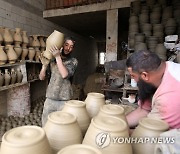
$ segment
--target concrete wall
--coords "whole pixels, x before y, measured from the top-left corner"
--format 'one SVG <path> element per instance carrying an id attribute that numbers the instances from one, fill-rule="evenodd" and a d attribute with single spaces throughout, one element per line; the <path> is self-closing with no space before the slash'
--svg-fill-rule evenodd
<path id="1" fill-rule="evenodd" d="M 96 56 L 97 51 L 95 42 L 91 39 L 89 38 L 85 38 L 53 23 L 43 18 L 43 11 L 45 7 L 45 0 L 0 0 L 0 27 L 7 27 L 13 29 L 17 27 L 22 28 L 22 29 L 27 31 L 29 36 L 30 35 L 35 34 L 50 35 L 52 33 L 54 29 L 58 30 L 64 33 L 65 35 L 72 36 L 76 39 L 76 46 L 73 55 L 78 59 L 79 63 L 77 70 L 74 77 L 74 82 L 78 84 L 80 83 L 84 83 L 88 75 L 95 71 L 95 67 L 96 67 L 98 62 L 97 55 Z"/>

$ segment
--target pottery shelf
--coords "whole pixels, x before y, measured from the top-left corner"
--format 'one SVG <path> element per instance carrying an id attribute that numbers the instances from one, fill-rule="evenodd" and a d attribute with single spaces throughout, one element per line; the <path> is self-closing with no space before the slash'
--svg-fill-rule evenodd
<path id="1" fill-rule="evenodd" d="M 4 83 L 0 88 L 0 115 L 5 116 L 3 117 L 10 116 L 17 116 L 22 117 L 25 115 L 29 114 L 31 109 L 31 101 L 32 101 L 42 96 L 45 96 L 45 90 L 47 87 L 47 77 L 45 81 L 39 82 L 39 75 L 42 65 L 40 62 L 25 60 L 26 61 L 17 62 L 13 64 L 7 64 L 9 63 L 0 66 L 0 70 L 4 73 L 6 69 L 10 72 L 12 68 L 16 70 L 19 69 L 21 70 L 23 76 L 22 79 L 21 83 L 17 83 L 11 84 L 5 86 Z"/>
<path id="2" fill-rule="evenodd" d="M 27 63 L 30 63 L 41 64 L 41 62 L 32 61 L 28 60 L 25 60 L 25 61 L 13 63 L 14 64 L 7 63 L 3 65 L 0 65 L 0 68 L 7 67 L 15 66 L 20 65 Z"/>
<path id="3" fill-rule="evenodd" d="M 27 84 L 29 83 L 27 82 L 23 82 L 21 83 L 17 83 L 6 86 L 4 86 L 0 87 L 0 91 L 6 90 L 12 88 L 13 88 Z"/>

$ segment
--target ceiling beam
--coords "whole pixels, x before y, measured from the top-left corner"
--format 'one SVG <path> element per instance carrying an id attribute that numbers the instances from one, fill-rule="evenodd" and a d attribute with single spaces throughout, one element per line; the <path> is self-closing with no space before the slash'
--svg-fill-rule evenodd
<path id="1" fill-rule="evenodd" d="M 130 7 L 131 2 L 136 0 L 116 0 L 118 1 L 107 0 L 106 2 L 100 3 L 91 4 L 82 6 L 78 6 L 62 9 L 57 9 L 47 10 L 43 11 L 43 17 L 46 18 L 60 16 L 70 15 L 75 14 L 86 13 L 90 12 L 103 11 L 108 10 L 121 8 Z"/>

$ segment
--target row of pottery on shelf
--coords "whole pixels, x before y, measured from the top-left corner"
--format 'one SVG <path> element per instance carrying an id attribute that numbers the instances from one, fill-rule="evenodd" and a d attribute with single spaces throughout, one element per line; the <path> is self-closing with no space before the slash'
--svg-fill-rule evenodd
<path id="1" fill-rule="evenodd" d="M 30 61 L 34 61 L 32 60 L 35 59 L 35 61 L 39 62 L 39 57 L 41 53 L 41 51 L 40 50 L 36 48 L 34 49 L 33 47 L 25 48 L 22 49 L 21 47 L 13 47 L 13 45 L 6 45 L 8 46 L 3 47 L 5 46 L 0 46 L 0 65 L 3 65 L 8 62 L 7 61 L 11 64 L 15 63 L 19 58 L 21 60 L 25 60 L 27 56 Z M 21 56 L 21 59 L 20 58 Z"/>
<path id="2" fill-rule="evenodd" d="M 43 146 L 44 146 L 49 153 L 47 154 L 58 154 L 74 152 L 73 150 L 77 151 L 84 149 L 83 154 L 89 154 L 89 151 L 93 151 L 93 153 L 100 153 L 107 154 L 112 153 L 117 154 L 121 153 L 132 154 L 133 152 L 142 154 L 138 152 L 144 151 L 154 153 L 151 151 L 155 148 L 153 146 L 149 147 L 149 144 L 132 144 L 127 142 L 123 142 L 119 143 L 118 136 L 121 139 L 129 139 L 129 131 L 126 119 L 124 113 L 124 109 L 118 105 L 112 104 L 105 105 L 105 99 L 103 104 L 102 102 L 103 94 L 95 93 L 89 93 L 87 97 L 85 102 L 76 100 L 67 101 L 62 111 L 58 111 L 50 113 L 48 117 L 48 120 L 43 129 L 44 129 L 49 145 L 45 141 L 46 145 L 40 145 L 38 144 L 42 144 L 42 131 L 37 127 L 20 127 L 17 129 L 13 129 L 4 134 L 1 146 L 0 153 L 3 154 L 9 154 L 13 152 L 15 154 L 22 154 L 26 153 L 29 154 L 36 150 L 36 153 L 39 154 L 45 153 Z M 144 137 L 148 136 L 152 137 L 158 137 L 160 133 L 168 129 L 168 125 L 164 121 L 149 118 L 145 118 L 141 120 L 138 126 L 135 130 L 132 136 L 135 137 Z M 98 101 L 93 102 L 96 98 L 99 100 L 101 105 L 97 105 L 98 113 L 94 114 L 94 117 L 91 113 L 92 118 L 90 122 L 90 117 L 87 113 L 86 106 L 91 99 L 91 104 L 98 104 Z M 36 141 L 39 139 L 39 134 L 41 134 L 41 141 Z M 8 144 L 8 142 L 14 143 L 16 139 L 16 145 L 12 144 Z M 30 130 L 30 133 L 25 132 Z M 89 100 L 88 97 L 92 97 Z M 52 148 L 52 151 L 48 150 Z M 93 149 L 99 149 L 99 151 Z M 93 108 L 97 111 L 97 109 Z M 19 135 L 12 135 L 17 134 Z"/>
<path id="3" fill-rule="evenodd" d="M 46 44 L 45 42 L 46 36 L 38 35 L 33 35 L 28 37 L 27 33 L 26 31 L 22 31 L 21 28 L 15 28 L 15 31 L 13 31 L 8 28 L 0 28 L 0 43 L 1 45 L 3 41 L 5 45 L 6 45 L 10 44 L 9 45 L 13 44 L 14 41 L 15 47 L 20 47 L 21 43 L 22 44 L 22 48 L 27 48 L 27 46 L 32 47 L 40 47 L 44 49 L 43 51 L 45 50 Z"/>
<path id="4" fill-rule="evenodd" d="M 18 69 L 17 67 L 16 71 L 13 67 L 9 73 L 8 69 L 5 69 L 5 70 L 4 74 L 0 69 L 0 87 L 4 85 L 4 86 L 8 86 L 8 85 L 17 83 L 21 83 L 23 78 L 23 75 L 19 67 Z"/>

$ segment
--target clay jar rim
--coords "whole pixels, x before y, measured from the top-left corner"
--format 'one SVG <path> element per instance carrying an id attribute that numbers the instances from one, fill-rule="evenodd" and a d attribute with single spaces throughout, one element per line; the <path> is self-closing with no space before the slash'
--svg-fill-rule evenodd
<path id="1" fill-rule="evenodd" d="M 81 144 L 73 144 L 75 145 L 70 145 L 65 147 L 58 152 L 57 154 L 64 154 L 72 152 L 74 152 L 74 154 L 78 154 L 77 153 L 79 154 L 79 150 L 80 151 L 84 149 L 89 151 L 86 152 L 93 154 L 102 154 L 102 152 L 94 147 L 93 147 L 89 145 Z"/>
<path id="2" fill-rule="evenodd" d="M 139 123 L 142 127 L 147 128 L 153 130 L 160 130 L 164 131 L 168 129 L 169 127 L 169 125 L 164 121 L 159 119 L 149 118 L 146 117 L 146 118 L 141 119 L 139 122 Z M 155 126 L 157 127 L 154 127 Z"/>
<path id="3" fill-rule="evenodd" d="M 91 122 L 95 127 L 104 131 L 115 132 L 119 132 L 123 131 L 127 129 L 127 125 L 125 121 L 117 117 L 106 115 L 108 116 L 105 116 L 101 117 L 97 116 L 91 119 Z M 113 124 L 112 122 L 113 119 Z"/>
<path id="4" fill-rule="evenodd" d="M 80 108 L 81 107 L 85 107 L 85 103 L 83 101 L 75 100 L 70 100 L 66 102 L 65 101 L 65 105 L 69 105 L 68 106 Z"/>
<path id="5" fill-rule="evenodd" d="M 41 127 L 37 126 L 20 126 L 22 127 L 17 127 L 10 130 L 5 133 L 2 138 L 2 143 L 1 148 L 3 144 L 5 146 L 16 147 L 28 147 L 36 144 L 45 139 L 46 139 L 46 135 L 44 130 Z M 34 130 L 35 133 L 35 130 L 37 135 L 35 135 L 33 139 L 31 138 L 30 142 L 26 140 L 19 142 L 19 145 L 18 142 L 17 137 L 26 137 L 27 139 L 28 135 L 31 136 L 29 130 Z M 11 136 L 12 137 L 14 136 L 17 138 L 12 138 L 11 140 Z"/>
<path id="6" fill-rule="evenodd" d="M 124 114 L 124 108 L 118 105 L 112 104 L 108 104 L 101 106 L 100 111 L 102 111 L 103 113 L 112 114 L 110 115 L 115 115 L 120 114 L 120 115 Z"/>
<path id="7" fill-rule="evenodd" d="M 95 97 L 97 99 L 101 99 L 106 97 L 104 95 L 100 93 L 90 92 L 89 94 L 88 92 L 88 97 Z"/>
<path id="8" fill-rule="evenodd" d="M 77 122 L 77 119 L 75 115 L 74 117 L 74 115 L 67 112 L 61 111 L 55 111 L 57 112 L 53 112 L 48 115 L 48 120 L 49 120 L 55 124 L 71 124 Z M 60 118 L 61 115 L 63 118 Z M 68 119 L 65 118 L 69 117 L 68 118 Z"/>

